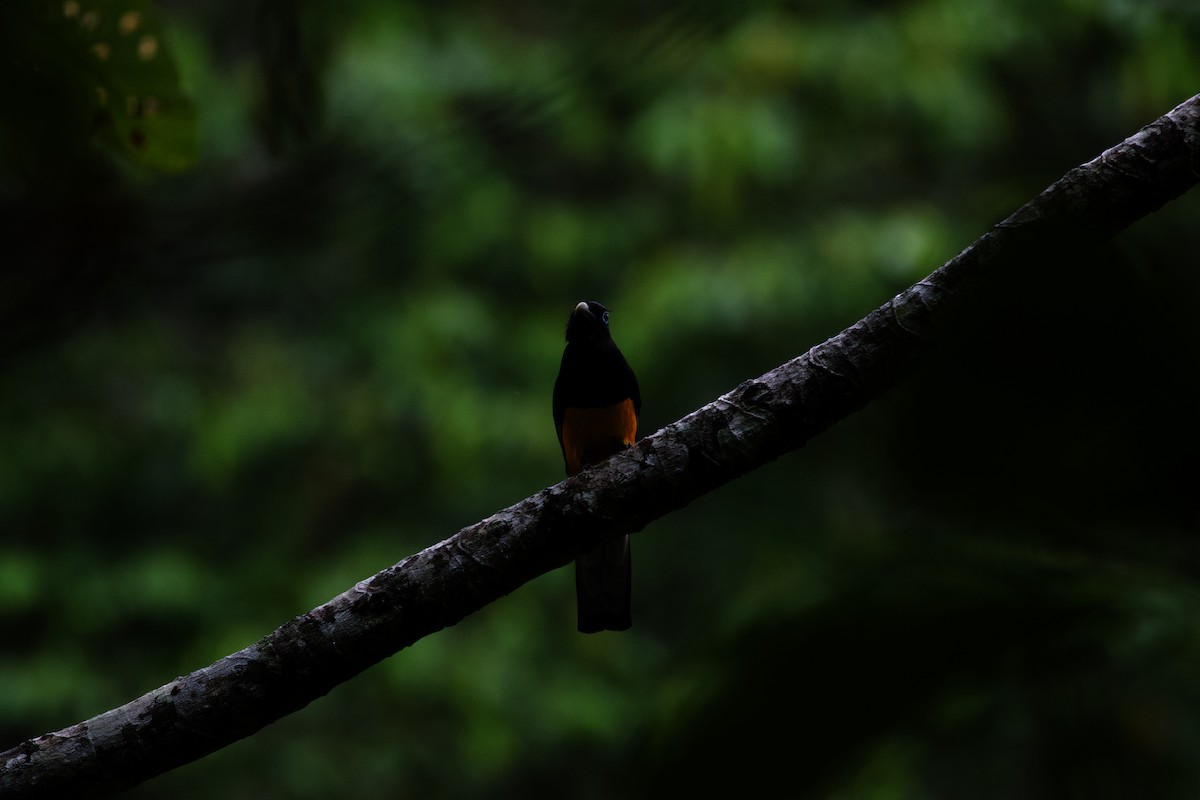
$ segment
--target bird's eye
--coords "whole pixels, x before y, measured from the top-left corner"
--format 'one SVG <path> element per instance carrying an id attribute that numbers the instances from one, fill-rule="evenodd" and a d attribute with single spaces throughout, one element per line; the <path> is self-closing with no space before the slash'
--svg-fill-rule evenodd
<path id="1" fill-rule="evenodd" d="M 603 324 L 607 325 L 609 322 L 609 311 L 603 312 L 601 317 Z"/>

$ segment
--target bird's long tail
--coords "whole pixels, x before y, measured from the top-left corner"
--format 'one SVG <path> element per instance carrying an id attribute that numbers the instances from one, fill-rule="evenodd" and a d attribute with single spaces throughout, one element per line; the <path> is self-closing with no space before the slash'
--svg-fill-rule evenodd
<path id="1" fill-rule="evenodd" d="M 576 575 L 578 628 L 581 633 L 592 633 L 605 630 L 622 631 L 631 627 L 631 558 L 629 537 L 625 535 L 605 543 L 576 560 Z"/>

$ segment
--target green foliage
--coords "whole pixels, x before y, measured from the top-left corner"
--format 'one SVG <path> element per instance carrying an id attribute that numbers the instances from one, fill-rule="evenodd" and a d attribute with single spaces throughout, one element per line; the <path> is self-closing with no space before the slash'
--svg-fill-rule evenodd
<path id="1" fill-rule="evenodd" d="M 6 745 L 106 710 L 243 646 L 367 576 L 562 477 L 549 406 L 567 312 L 582 298 L 610 306 L 614 333 L 643 384 L 644 435 L 831 335 L 950 257 L 1052 180 L 1197 91 L 1199 16 L 1179 3 L 954 2 L 637 6 L 346 3 L 154 5 L 84 1 L 6 6 L 0 106 L 22 112 L 0 129 L 0 197 L 6 251 L 0 281 L 0 725 Z M 635 537 L 635 628 L 619 636 L 575 634 L 571 571 L 552 573 L 391 659 L 254 737 L 133 791 L 131 797 L 544 796 L 596 798 L 685 792 L 844 798 L 1194 796 L 1198 723 L 1194 473 L 1197 339 L 1189 323 L 1200 289 L 1189 254 L 1199 251 L 1196 197 L 1186 197 L 1094 252 L 1052 253 L 988 284 L 937 357 L 905 386 L 776 464 L 706 497 Z M 125 157 L 155 169 L 132 171 L 91 145 L 99 133 Z"/>
<path id="2" fill-rule="evenodd" d="M 178 171 L 190 167 L 195 161 L 195 111 L 190 100 L 180 91 L 176 71 L 150 0 L 136 0 L 132 2 L 67 0 L 62 6 L 64 19 L 59 26 L 63 49 L 75 51 L 81 73 L 93 82 L 97 102 L 93 112 L 106 139 L 137 163 L 165 171 Z"/>
<path id="3" fill-rule="evenodd" d="M 15 0 L 4 10 L 9 74 L 7 106 L 14 121 L 0 156 L 15 165 L 35 151 L 43 160 L 75 158 L 73 151 L 95 134 L 137 164 L 172 173 L 186 169 L 195 163 L 196 139 L 195 107 L 182 91 L 165 34 L 151 0 L 64 0 L 58 3 Z"/>

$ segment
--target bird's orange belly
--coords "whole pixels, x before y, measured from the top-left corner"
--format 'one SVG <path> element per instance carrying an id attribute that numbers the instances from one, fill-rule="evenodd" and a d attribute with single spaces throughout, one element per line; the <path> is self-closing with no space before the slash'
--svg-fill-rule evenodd
<path id="1" fill-rule="evenodd" d="M 636 442 L 637 418 L 632 399 L 628 399 L 618 404 L 595 408 L 566 408 L 563 413 L 562 440 L 568 475 L 576 475 L 586 464 L 596 464 Z"/>

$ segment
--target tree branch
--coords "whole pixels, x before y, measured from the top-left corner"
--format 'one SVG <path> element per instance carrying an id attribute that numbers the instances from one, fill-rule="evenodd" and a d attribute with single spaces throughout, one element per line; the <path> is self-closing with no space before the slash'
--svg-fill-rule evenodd
<path id="1" fill-rule="evenodd" d="M 121 790 L 225 746 L 304 706 L 389 655 L 457 621 L 541 574 L 564 565 L 605 539 L 636 531 L 707 492 L 794 449 L 865 404 L 905 375 L 938 341 L 967 281 L 1016 264 L 1044 248 L 1088 244 L 1112 235 L 1191 188 L 1200 178 L 1200 98 L 1198 94 L 1118 145 L 1068 173 L 941 268 L 834 337 L 780 367 L 740 386 L 598 467 L 546 489 L 361 582 L 325 604 L 290 621 L 255 644 L 90 720 L 22 743 L 0 755 L 0 796 L 10 797 Z"/>

